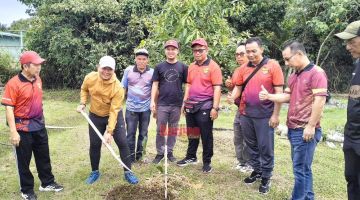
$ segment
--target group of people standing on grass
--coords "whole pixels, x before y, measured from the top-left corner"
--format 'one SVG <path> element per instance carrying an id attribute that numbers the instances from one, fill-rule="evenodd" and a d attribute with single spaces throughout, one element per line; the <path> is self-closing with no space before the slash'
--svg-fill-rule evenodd
<path id="1" fill-rule="evenodd" d="M 179 130 L 179 122 L 181 114 L 185 114 L 188 137 L 188 145 L 185 158 L 175 162 L 179 167 L 198 163 L 197 151 L 201 137 L 203 148 L 202 160 L 203 164 L 202 171 L 209 174 L 212 170 L 211 160 L 213 155 L 213 121 L 218 118 L 221 92 L 223 81 L 221 67 L 208 55 L 209 47 L 205 39 L 199 38 L 190 43 L 195 61 L 188 66 L 177 60 L 179 45 L 176 40 L 167 40 L 164 45 L 166 60 L 156 65 L 154 69 L 149 67 L 149 52 L 145 49 L 135 50 L 135 65 L 127 67 L 124 71 L 121 81 L 115 75 L 115 58 L 106 55 L 100 59 L 96 71 L 86 75 L 81 87 L 80 104 L 76 109 L 79 113 L 89 106 L 89 117 L 108 143 L 114 140 L 119 149 L 121 159 L 130 170 L 133 163 L 142 159 L 147 138 L 151 112 L 156 120 L 156 155 L 152 162 L 157 165 L 166 156 L 171 163 L 177 161 L 173 152 Z M 231 76 L 224 82 L 229 91 L 227 101 L 238 106 L 234 121 L 234 142 L 236 155 L 238 162 L 236 169 L 252 173 L 242 181 L 248 185 L 260 180 L 259 192 L 265 194 L 270 191 L 274 162 L 274 130 L 279 124 L 279 114 L 282 103 L 289 103 L 287 118 L 288 136 L 291 146 L 291 156 L 295 180 L 291 200 L 314 199 L 313 182 L 311 167 L 316 146 L 322 135 L 320 120 L 328 93 L 327 86 L 327 77 L 323 69 L 311 62 L 302 43 L 295 41 L 287 42 L 283 47 L 282 56 L 286 65 L 294 70 L 284 88 L 284 75 L 278 62 L 263 55 L 264 51 L 263 44 L 260 38 L 254 37 L 248 39 L 237 47 L 235 57 L 239 65 Z M 20 56 L 21 72 L 6 83 L 1 103 L 6 106 L 6 116 L 10 131 L 10 141 L 16 148 L 17 161 L 22 199 L 37 199 L 34 190 L 34 180 L 29 168 L 32 153 L 34 153 L 36 165 L 41 182 L 40 191 L 60 191 L 64 188 L 55 182 L 51 169 L 47 133 L 45 127 L 42 106 L 42 84 L 39 75 L 44 60 L 36 52 L 26 51 Z M 345 165 L 345 175 L 348 185 L 348 200 L 360 199 L 360 81 L 360 20 L 352 23 L 342 32 L 335 35 L 346 41 L 346 48 L 356 60 L 351 83 L 344 145 Z M 102 141 L 96 134 L 94 129 L 89 125 L 91 173 L 86 180 L 86 184 L 92 184 L 100 178 L 99 166 Z M 124 168 L 124 179 L 131 184 L 136 184 L 140 181 L 132 172 Z M 126 98 L 126 108 L 123 114 L 123 103 Z M 136 141 L 137 128 L 138 136 Z"/>

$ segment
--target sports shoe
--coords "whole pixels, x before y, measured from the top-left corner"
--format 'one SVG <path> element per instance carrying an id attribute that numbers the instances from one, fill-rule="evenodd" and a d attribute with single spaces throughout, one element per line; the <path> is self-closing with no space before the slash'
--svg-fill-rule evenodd
<path id="1" fill-rule="evenodd" d="M 245 173 L 252 172 L 253 170 L 253 169 L 250 165 L 246 164 L 242 166 L 239 168 L 239 170 L 240 172 Z"/>
<path id="2" fill-rule="evenodd" d="M 22 199 L 27 200 L 37 200 L 37 197 L 35 193 L 21 193 L 21 195 Z"/>
<path id="3" fill-rule="evenodd" d="M 256 182 L 256 180 L 261 178 L 261 173 L 259 173 L 255 171 L 253 171 L 250 176 L 244 179 L 244 183 L 248 184 L 252 184 L 252 183 Z"/>
<path id="4" fill-rule="evenodd" d="M 195 158 L 185 158 L 177 162 L 177 165 L 183 167 L 181 166 L 186 166 L 190 164 L 197 164 L 197 159 Z"/>
<path id="5" fill-rule="evenodd" d="M 39 191 L 46 192 L 52 191 L 57 192 L 59 192 L 63 190 L 64 189 L 63 186 L 62 186 L 55 182 L 52 182 L 54 183 L 48 185 L 44 187 L 40 185 L 39 190 Z"/>
<path id="6" fill-rule="evenodd" d="M 261 183 L 259 188 L 259 192 L 262 194 L 267 194 L 270 190 L 271 183 L 270 179 L 266 178 L 262 178 Z"/>
<path id="7" fill-rule="evenodd" d="M 173 154 L 172 152 L 171 152 L 167 154 L 167 157 L 170 162 L 175 162 L 176 160 L 176 159 Z"/>
<path id="8" fill-rule="evenodd" d="M 124 176 L 125 179 L 128 183 L 133 184 L 137 184 L 139 181 L 137 177 L 131 172 L 129 171 L 125 171 Z"/>
<path id="9" fill-rule="evenodd" d="M 157 154 L 152 162 L 152 163 L 157 164 L 158 164 L 162 161 L 160 160 L 163 160 L 164 156 L 165 155 Z"/>
<path id="10" fill-rule="evenodd" d="M 204 164 L 202 169 L 203 173 L 210 173 L 212 171 L 212 167 L 211 167 L 210 163 L 206 163 Z"/>
<path id="11" fill-rule="evenodd" d="M 246 165 L 239 163 L 234 167 L 236 170 L 241 170 L 239 169 L 245 166 Z"/>
<path id="12" fill-rule="evenodd" d="M 97 170 L 93 171 L 92 171 L 86 181 L 86 184 L 92 184 L 97 181 L 100 177 L 100 172 Z"/>

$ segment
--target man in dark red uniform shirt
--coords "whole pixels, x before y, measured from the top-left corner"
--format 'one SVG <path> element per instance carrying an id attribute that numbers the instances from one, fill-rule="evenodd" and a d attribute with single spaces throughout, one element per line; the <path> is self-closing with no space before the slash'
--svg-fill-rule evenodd
<path id="1" fill-rule="evenodd" d="M 41 69 L 41 65 L 45 60 L 40 57 L 35 51 L 26 51 L 21 55 L 20 60 L 22 71 L 11 79 L 6 84 L 1 103 L 6 107 L 6 117 L 8 125 L 10 129 L 10 139 L 12 144 L 16 146 L 16 151 L 18 170 L 20 179 L 21 193 L 22 198 L 33 200 L 37 198 L 34 192 L 34 178 L 29 168 L 32 153 L 34 154 L 38 175 L 41 181 L 40 191 L 53 191 L 58 192 L 64 189 L 62 186 L 56 183 L 51 170 L 51 165 L 49 153 L 48 138 L 47 132 L 45 126 L 42 105 L 42 83 L 39 74 Z"/>

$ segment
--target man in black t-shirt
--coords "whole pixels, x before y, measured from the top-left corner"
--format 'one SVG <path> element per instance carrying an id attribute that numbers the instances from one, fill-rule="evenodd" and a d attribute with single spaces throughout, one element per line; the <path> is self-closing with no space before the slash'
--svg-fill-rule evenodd
<path id="1" fill-rule="evenodd" d="M 182 87 L 183 83 L 186 83 L 187 75 L 187 66 L 176 59 L 179 52 L 179 46 L 177 41 L 173 40 L 169 40 L 164 44 L 166 60 L 155 67 L 154 73 L 152 79 L 153 82 L 151 94 L 151 101 L 150 108 L 156 117 L 157 127 L 156 143 L 157 153 L 153 163 L 157 164 L 164 158 L 165 148 L 165 136 L 167 136 L 167 154 L 169 161 L 173 162 L 177 159 L 173 155 L 173 149 L 176 142 L 176 136 L 179 131 L 178 124 L 183 108 L 183 91 Z"/>
<path id="2" fill-rule="evenodd" d="M 351 54 L 354 59 L 356 59 L 355 64 L 355 69 L 352 74 L 352 78 L 350 84 L 350 88 L 348 101 L 347 114 L 347 122 L 344 129 L 344 143 L 343 147 L 345 162 L 345 176 L 347 183 L 347 191 L 349 200 L 360 200 L 360 20 L 350 23 L 343 32 L 336 34 L 336 36 L 346 41 L 346 48 Z"/>

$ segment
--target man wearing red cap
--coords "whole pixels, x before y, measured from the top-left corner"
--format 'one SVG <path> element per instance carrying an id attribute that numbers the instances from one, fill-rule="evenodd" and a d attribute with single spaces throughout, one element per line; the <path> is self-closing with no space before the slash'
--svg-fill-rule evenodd
<path id="1" fill-rule="evenodd" d="M 34 154 L 38 175 L 41 181 L 39 191 L 53 191 L 58 192 L 64 189 L 62 186 L 56 183 L 51 170 L 51 165 L 49 151 L 47 130 L 45 128 L 42 104 L 42 83 L 39 74 L 41 69 L 41 65 L 45 60 L 39 56 L 35 51 L 25 51 L 20 58 L 20 62 L 22 71 L 11 79 L 6 84 L 1 103 L 6 107 L 6 115 L 7 123 L 10 129 L 10 141 L 16 148 L 16 156 L 21 189 L 21 195 L 23 199 L 30 199 L 32 200 L 37 198 L 34 192 L 34 178 L 29 167 L 32 154 Z"/>
<path id="2" fill-rule="evenodd" d="M 200 139 L 199 136 L 201 137 L 203 148 L 203 166 L 202 170 L 204 173 L 208 173 L 212 171 L 211 163 L 211 159 L 213 155 L 213 122 L 218 116 L 219 106 L 221 93 L 222 75 L 219 65 L 208 56 L 208 45 L 204 38 L 198 38 L 191 43 L 192 50 L 195 60 L 189 67 L 187 79 L 187 83 L 184 96 L 185 102 L 186 120 L 189 137 L 189 143 L 186 156 L 183 160 L 177 162 L 177 166 L 185 166 L 189 164 L 197 164 L 197 158 L 196 154 Z M 194 130 L 190 134 L 188 130 Z"/>
<path id="3" fill-rule="evenodd" d="M 173 149 L 175 145 L 178 127 L 178 123 L 180 118 L 183 99 L 183 91 L 182 87 L 183 83 L 186 83 L 187 71 L 187 66 L 183 63 L 177 60 L 177 56 L 179 52 L 179 46 L 177 40 L 169 40 L 164 44 L 166 60 L 155 67 L 154 73 L 152 79 L 151 105 L 150 106 L 153 113 L 156 113 L 157 130 L 156 143 L 157 154 L 152 163 L 157 164 L 164 158 L 165 146 L 165 136 L 167 136 L 167 156 L 170 162 L 174 162 L 176 159 L 173 154 Z"/>

